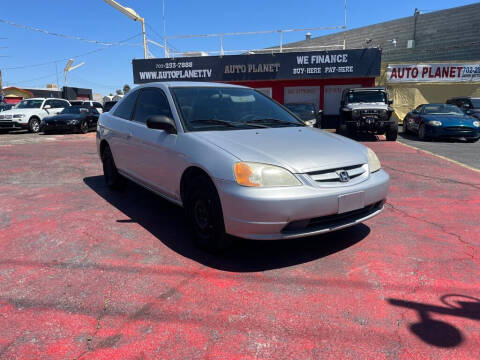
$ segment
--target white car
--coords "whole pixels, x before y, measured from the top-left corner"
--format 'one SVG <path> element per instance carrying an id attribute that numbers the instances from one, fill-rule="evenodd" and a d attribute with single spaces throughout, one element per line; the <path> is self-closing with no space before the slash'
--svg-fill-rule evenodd
<path id="1" fill-rule="evenodd" d="M 78 105 L 92 107 L 96 108 L 99 113 L 103 113 L 103 108 L 102 104 L 96 101 L 88 100 L 70 100 L 71 105 L 74 106 L 80 106 Z"/>
<path id="2" fill-rule="evenodd" d="M 70 104 L 67 100 L 55 98 L 31 98 L 20 101 L 15 107 L 0 114 L 0 129 L 6 130 L 27 129 L 31 132 L 36 133 L 40 131 L 42 120 L 46 117 L 55 115 L 61 112 L 65 108 L 70 106 Z"/>

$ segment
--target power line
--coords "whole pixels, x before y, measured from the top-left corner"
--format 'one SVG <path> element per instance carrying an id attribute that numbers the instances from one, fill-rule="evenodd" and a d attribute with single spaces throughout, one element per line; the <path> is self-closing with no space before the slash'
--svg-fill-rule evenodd
<path id="1" fill-rule="evenodd" d="M 15 84 L 19 84 L 30 83 L 39 80 L 56 76 L 56 72 L 51 74 L 50 74 L 35 78 L 27 80 L 24 80 L 12 82 L 8 82 L 10 85 L 10 83 Z"/>
<path id="2" fill-rule="evenodd" d="M 25 25 L 15 23 L 4 19 L 0 19 L 0 22 L 9 25 L 26 30 L 38 32 L 58 37 L 90 43 L 107 46 L 120 46 L 118 45 L 127 46 L 132 46 L 132 45 L 136 46 L 139 44 L 126 44 L 122 42 L 108 42 L 97 40 L 88 39 L 80 37 L 63 34 L 49 31 Z"/>
<path id="3" fill-rule="evenodd" d="M 58 62 L 60 62 L 68 60 L 71 58 L 78 58 L 90 55 L 91 54 L 103 51 L 109 49 L 115 45 L 110 45 L 112 46 L 108 46 L 101 48 L 89 51 L 85 53 L 80 54 L 59 59 L 54 60 L 42 63 L 33 64 L 27 65 L 23 65 L 11 67 L 5 67 L 2 69 L 7 70 L 13 70 L 29 68 L 33 67 L 37 67 L 54 64 Z M 118 42 L 120 43 L 125 42 L 130 40 L 141 35 L 141 33 L 140 33 L 121 41 Z"/>

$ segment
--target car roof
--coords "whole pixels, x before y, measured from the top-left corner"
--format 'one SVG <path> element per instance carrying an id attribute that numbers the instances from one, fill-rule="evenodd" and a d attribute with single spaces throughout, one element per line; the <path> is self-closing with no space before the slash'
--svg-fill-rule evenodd
<path id="1" fill-rule="evenodd" d="M 383 87 L 362 87 L 360 88 L 353 88 L 347 89 L 344 91 L 385 91 L 387 90 Z"/>
<path id="2" fill-rule="evenodd" d="M 240 88 L 248 88 L 244 86 L 223 83 L 209 82 L 202 82 L 180 81 L 170 81 L 168 82 L 152 82 L 140 85 L 131 90 L 139 89 L 145 87 L 153 86 L 165 88 L 164 87 L 172 88 L 170 87 L 217 87 Z"/>

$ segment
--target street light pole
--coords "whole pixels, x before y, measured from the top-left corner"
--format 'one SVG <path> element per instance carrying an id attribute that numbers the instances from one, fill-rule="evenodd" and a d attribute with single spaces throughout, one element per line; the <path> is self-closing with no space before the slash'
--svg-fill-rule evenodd
<path id="1" fill-rule="evenodd" d="M 140 17 L 133 9 L 125 7 L 113 0 L 104 0 L 105 2 L 118 10 L 131 19 L 135 21 L 137 21 L 141 22 L 142 26 L 143 45 L 144 51 L 144 58 L 147 59 L 147 42 L 145 28 L 145 22 L 144 18 Z"/>

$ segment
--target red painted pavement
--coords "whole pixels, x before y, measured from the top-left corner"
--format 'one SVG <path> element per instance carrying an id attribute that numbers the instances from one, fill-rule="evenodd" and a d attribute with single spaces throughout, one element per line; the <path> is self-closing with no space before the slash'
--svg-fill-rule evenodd
<path id="1" fill-rule="evenodd" d="M 208 255 L 194 248 L 185 229 L 181 210 L 135 185 L 129 185 L 125 193 L 111 193 L 105 188 L 92 134 L 49 137 L 40 135 L 34 140 L 2 142 L 0 146 L 0 359 L 470 359 L 480 359 L 480 271 L 479 250 L 480 178 L 478 173 L 396 143 L 367 142 L 377 153 L 393 179 L 386 212 L 362 225 L 324 236 L 290 241 L 266 242 L 237 241 L 233 249 L 222 256 Z"/>

